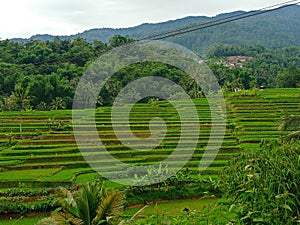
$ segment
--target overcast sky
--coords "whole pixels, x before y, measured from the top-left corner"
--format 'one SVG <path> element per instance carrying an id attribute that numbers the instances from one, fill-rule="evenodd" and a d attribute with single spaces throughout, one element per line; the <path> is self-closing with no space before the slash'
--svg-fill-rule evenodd
<path id="1" fill-rule="evenodd" d="M 1 2 L 0 15 L 0 37 L 2 40 L 7 38 L 20 37 L 27 38 L 33 35 L 38 34 L 66 35 L 79 33 L 92 28 L 98 28 L 109 27 L 113 28 L 130 27 L 138 25 L 146 22 L 151 23 L 159 22 L 190 16 L 202 15 L 207 16 L 213 16 L 221 13 L 239 10 L 243 10 L 247 11 L 261 8 L 279 3 L 286 2 L 283 0 L 189 0 L 4 0 Z"/>

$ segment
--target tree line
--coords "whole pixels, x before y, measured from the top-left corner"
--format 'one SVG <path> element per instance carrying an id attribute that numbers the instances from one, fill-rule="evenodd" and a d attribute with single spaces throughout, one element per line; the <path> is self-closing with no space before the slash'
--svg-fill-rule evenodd
<path id="1" fill-rule="evenodd" d="M 19 43 L 8 40 L 0 41 L 0 104 L 2 110 L 18 110 L 22 107 L 33 108 L 42 110 L 52 108 L 72 108 L 72 101 L 77 84 L 80 78 L 92 62 L 105 52 L 124 43 L 128 43 L 133 40 L 128 37 L 124 37 L 117 35 L 110 39 L 109 43 L 105 43 L 95 40 L 92 44 L 81 38 L 63 40 L 57 37 L 52 41 L 40 42 L 42 41 L 33 41 L 25 43 Z"/>
<path id="2" fill-rule="evenodd" d="M 127 36 L 116 35 L 110 38 L 107 44 L 96 39 L 92 44 L 79 37 L 73 40 L 68 39 L 62 40 L 58 37 L 51 41 L 32 41 L 24 43 L 19 43 L 8 40 L 0 40 L 0 110 L 36 109 L 41 110 L 71 108 L 74 95 L 78 82 L 87 69 L 99 56 L 115 47 L 135 41 Z M 261 46 L 248 47 L 244 46 L 219 46 L 210 50 L 208 57 L 209 66 L 216 76 L 224 90 L 232 90 L 236 87 L 246 89 L 257 87 L 261 85 L 268 87 L 300 87 L 300 47 L 289 47 L 277 49 L 267 49 Z M 168 78 L 181 85 L 191 97 L 199 97 L 201 93 L 200 89 L 195 87 L 195 82 L 191 81 L 185 73 L 176 68 L 161 63 L 138 63 L 120 70 L 105 86 L 98 105 L 111 105 L 116 95 L 125 85 L 141 76 L 152 76 L 156 75 Z M 230 68 L 215 62 L 233 55 L 250 56 L 254 58 L 248 61 L 240 68 Z"/>

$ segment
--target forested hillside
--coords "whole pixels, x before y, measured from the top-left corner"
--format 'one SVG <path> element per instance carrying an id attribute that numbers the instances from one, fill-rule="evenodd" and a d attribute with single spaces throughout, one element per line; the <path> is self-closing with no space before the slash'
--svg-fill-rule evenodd
<path id="1" fill-rule="evenodd" d="M 261 45 L 270 48 L 283 47 L 293 45 L 299 46 L 300 28 L 300 6 L 297 5 L 249 18 L 197 31 L 174 37 L 166 39 L 166 40 L 178 43 L 194 51 L 198 51 L 202 53 L 214 46 L 222 44 L 239 45 L 248 45 L 246 46 Z M 243 13 L 240 11 L 230 13 L 222 14 L 212 17 L 205 17 L 203 16 L 191 17 L 155 24 L 143 24 L 139 26 L 130 28 L 116 29 L 105 28 L 101 29 L 93 29 L 75 35 L 59 37 L 63 40 L 68 38 L 73 39 L 80 37 L 85 39 L 92 44 L 95 39 L 107 43 L 111 37 L 119 34 L 123 36 L 129 35 L 132 38 L 137 39 L 150 37 L 156 34 L 161 34 L 170 31 L 201 24 L 226 18 Z M 29 40 L 54 40 L 55 37 L 50 35 L 37 35 L 30 38 Z M 28 40 L 24 39 L 13 39 L 16 41 L 23 42 Z"/>
<path id="2" fill-rule="evenodd" d="M 96 40 L 92 44 L 81 38 L 63 40 L 56 38 L 52 41 L 31 41 L 24 44 L 6 40 L 0 42 L 0 110 L 37 109 L 41 110 L 71 108 L 74 94 L 80 78 L 92 62 L 103 53 L 119 45 L 133 41 L 129 38 L 118 35 L 110 38 L 109 43 L 104 43 Z M 261 85 L 268 87 L 300 87 L 300 47 L 286 47 L 273 50 L 258 46 L 251 47 L 226 45 L 216 47 L 210 50 L 207 62 L 225 91 L 231 91 L 237 88 L 244 89 L 257 88 Z M 99 105 L 111 105 L 117 93 L 130 82 L 141 76 L 149 76 L 158 75 L 172 80 L 180 84 L 192 98 L 201 97 L 201 91 L 181 70 L 159 63 L 146 63 L 132 65 L 119 71 L 112 79 L 108 81 L 99 99 Z"/>
<path id="3" fill-rule="evenodd" d="M 237 46 L 228 45 L 224 46 L 219 46 L 211 49 L 208 55 L 210 59 L 210 67 L 219 80 L 220 85 L 229 90 L 237 87 L 241 89 L 247 89 L 261 86 L 270 87 L 280 87 L 285 88 L 289 87 L 291 88 L 300 87 L 300 47 L 292 47 L 294 46 L 276 49 L 267 49 L 261 46 Z"/>

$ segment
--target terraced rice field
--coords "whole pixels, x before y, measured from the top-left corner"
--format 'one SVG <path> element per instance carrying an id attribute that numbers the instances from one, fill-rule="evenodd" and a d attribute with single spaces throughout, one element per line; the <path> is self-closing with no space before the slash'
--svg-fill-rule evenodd
<path id="1" fill-rule="evenodd" d="M 197 110 L 200 123 L 189 130 L 189 135 L 181 137 L 180 133 L 182 125 L 178 114 L 173 106 L 166 102 L 160 102 L 156 105 L 144 104 L 136 104 L 131 111 L 129 122 L 131 131 L 135 136 L 130 136 L 127 131 L 121 132 L 125 122 L 121 111 L 116 127 L 121 129 L 117 137 L 112 125 L 111 116 L 111 107 L 101 107 L 95 111 L 95 121 L 97 132 L 97 139 L 101 138 L 103 145 L 114 158 L 125 164 L 138 166 L 155 164 L 169 157 L 178 145 L 180 138 L 185 145 L 177 150 L 177 159 L 172 161 L 172 167 L 178 169 L 183 165 L 183 171 L 187 168 L 193 173 L 205 177 L 209 176 L 216 177 L 233 155 L 252 149 L 258 149 L 262 139 L 277 139 L 283 135 L 278 129 L 281 120 L 286 116 L 292 114 L 300 114 L 300 89 L 269 89 L 254 94 L 241 92 L 226 95 L 227 115 L 227 120 L 226 124 L 221 119 L 216 121 L 215 135 L 210 138 L 212 125 L 210 109 L 205 98 L 194 100 Z M 102 156 L 97 147 L 92 145 L 85 148 L 84 152 L 80 152 L 74 136 L 72 125 L 72 110 L 63 110 L 59 111 L 39 111 L 21 112 L 0 112 L 0 207 L 2 216 L 25 212 L 35 212 L 39 216 L 44 217 L 43 212 L 49 212 L 56 207 L 52 189 L 59 186 L 70 186 L 74 184 L 93 180 L 97 174 L 95 170 L 101 170 L 102 174 L 107 175 L 105 171 L 112 171 L 118 166 L 108 159 Z M 211 152 L 206 150 L 209 139 L 213 146 L 222 143 L 216 157 L 206 170 L 199 172 L 199 165 L 204 156 L 209 157 Z M 87 116 L 80 125 L 83 132 L 82 138 L 93 141 L 94 136 L 90 132 L 88 121 L 94 119 Z M 157 120 L 152 119 L 157 117 L 163 119 L 165 123 L 165 136 L 161 139 L 162 131 Z M 226 126 L 224 139 L 220 138 L 222 125 Z M 110 175 L 118 179 L 122 171 L 120 170 Z M 192 157 L 185 161 L 185 154 L 192 151 Z M 157 146 L 150 150 L 146 150 L 155 142 L 159 142 Z M 84 157 L 91 159 L 93 168 L 86 162 Z M 11 212 L 5 212 L 5 206 L 15 209 Z M 186 146 L 197 146 L 191 150 Z M 116 183 L 108 183 L 112 186 L 116 186 Z M 155 133 L 151 135 L 150 129 Z M 17 193 L 14 188 L 19 188 Z M 191 122 L 195 118 L 190 118 Z M 26 190 L 30 190 L 27 194 Z"/>
<path id="2" fill-rule="evenodd" d="M 81 182 L 85 176 L 90 179 L 91 173 L 95 174 L 94 170 L 87 164 L 77 146 L 71 127 L 71 111 L 61 111 L 41 112 L 37 111 L 27 112 L 22 112 L 22 116 L 17 112 L 0 112 L 1 123 L 0 132 L 1 147 L 0 158 L 0 188 L 14 187 L 21 184 L 26 187 L 53 187 L 75 183 L 79 177 Z M 116 137 L 111 122 L 111 107 L 103 107 L 96 111 L 96 125 L 101 140 L 112 156 L 129 165 L 147 165 L 159 162 L 169 156 L 177 145 L 180 137 L 181 122 L 174 108 L 165 102 L 161 102 L 157 107 L 146 104 L 135 105 L 130 117 L 130 127 L 136 138 L 149 140 L 135 143 L 136 139 L 132 139 L 127 133 L 121 133 L 121 141 Z M 198 169 L 200 160 L 203 154 L 210 136 L 210 111 L 205 99 L 195 100 L 200 120 L 200 135 L 188 136 L 183 138 L 183 142 L 195 144 L 196 148 L 193 156 L 185 166 L 196 173 Z M 216 174 L 232 155 L 240 150 L 236 138 L 232 133 L 232 129 L 227 128 L 223 144 L 215 161 L 203 174 Z M 156 116 L 164 119 L 167 125 L 166 135 L 162 142 L 153 150 L 143 151 L 132 150 L 124 145 L 128 143 L 135 148 L 142 150 L 158 138 L 154 137 L 149 138 L 149 121 Z M 100 162 L 102 172 L 105 168 L 109 169 L 113 166 L 110 161 L 101 161 L 101 157 L 97 157 L 97 166 Z M 97 153 L 97 149 L 92 145 L 85 154 L 94 157 Z M 216 137 L 214 141 L 219 143 L 223 140 Z M 185 154 L 185 149 L 180 149 L 180 154 Z M 87 130 L 85 138 L 91 138 Z M 22 126 L 22 134 L 20 134 L 20 122 Z"/>
<path id="3" fill-rule="evenodd" d="M 262 139 L 277 139 L 288 132 L 279 132 L 278 129 L 281 121 L 287 116 L 293 114 L 300 114 L 300 89 L 268 89 L 259 92 L 257 96 L 242 96 L 239 94 L 232 94 L 227 97 L 227 102 L 229 119 L 232 123 L 235 135 L 237 136 L 241 149 L 245 150 L 258 149 Z"/>
<path id="4" fill-rule="evenodd" d="M 61 111 L 38 111 L 22 112 L 21 117 L 19 112 L 0 112 L 0 188 L 25 187 L 50 188 L 69 185 L 91 179 L 95 176 L 95 172 L 85 160 L 76 143 L 72 129 L 72 112 L 67 110 Z M 278 126 L 283 117 L 290 114 L 300 114 L 299 103 L 300 89 L 271 89 L 258 92 L 258 96 L 252 96 L 237 94 L 231 94 L 226 97 L 227 108 L 227 120 L 225 136 L 220 150 L 214 161 L 206 170 L 201 172 L 202 176 L 216 175 L 234 154 L 251 149 L 257 149 L 262 139 L 279 138 L 283 133 L 278 131 Z M 127 142 L 136 149 L 142 150 L 147 147 L 147 140 L 142 144 L 134 139 L 125 132 L 120 134 L 118 139 L 113 130 L 111 120 L 111 107 L 102 107 L 96 110 L 96 123 L 99 136 L 110 154 L 122 162 L 131 165 L 147 165 L 162 161 L 170 155 L 179 143 L 181 123 L 179 116 L 175 109 L 166 102 L 161 102 L 153 107 L 149 104 L 137 104 L 133 109 L 130 116 L 130 127 L 135 136 L 141 139 L 149 138 L 148 145 L 153 141 L 157 141 L 157 137 L 150 137 L 149 121 L 155 117 L 164 119 L 166 126 L 166 135 L 161 143 L 152 150 L 137 151 L 125 146 Z M 196 144 L 196 148 L 192 156 L 185 165 L 183 169 L 187 168 L 194 173 L 198 173 L 199 162 L 203 155 L 210 137 L 211 127 L 211 114 L 205 98 L 195 100 L 200 122 L 200 135 L 194 134 L 183 138 L 183 142 Z M 94 167 L 101 166 L 101 171 L 110 170 L 114 165 L 109 161 L 102 160 L 98 157 Z M 92 157 L 98 154 L 97 149 L 92 146 L 84 153 Z M 83 123 L 83 130 L 87 129 L 85 138 L 90 138 L 88 130 Z M 217 143 L 222 140 L 216 135 L 212 140 Z M 178 155 L 183 154 L 190 149 L 180 149 Z M 178 162 L 174 162 L 174 167 L 181 164 L 179 156 Z M 20 124 L 22 124 L 22 135 L 20 131 Z M 122 123 L 117 126 L 123 127 Z"/>

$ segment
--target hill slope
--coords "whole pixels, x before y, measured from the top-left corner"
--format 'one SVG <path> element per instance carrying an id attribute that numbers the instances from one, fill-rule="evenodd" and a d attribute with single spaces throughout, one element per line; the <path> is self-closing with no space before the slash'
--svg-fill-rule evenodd
<path id="1" fill-rule="evenodd" d="M 246 45 L 261 45 L 267 47 L 280 47 L 292 45 L 299 46 L 300 28 L 300 6 L 298 5 L 271 12 L 261 15 L 249 18 L 214 27 L 196 31 L 167 39 L 168 40 L 182 45 L 193 50 L 200 50 L 207 49 L 213 46 L 223 44 Z M 143 24 L 135 27 L 118 29 L 105 28 L 88 30 L 78 34 L 69 36 L 61 36 L 62 39 L 69 38 L 73 39 L 80 36 L 90 42 L 96 39 L 104 42 L 108 42 L 109 38 L 117 34 L 124 36 L 127 35 L 136 39 L 150 37 L 155 34 L 159 34 L 178 29 L 230 17 L 241 13 L 241 11 L 229 13 L 223 14 L 212 17 L 196 16 L 198 17 L 188 17 L 181 19 L 154 24 Z M 47 35 L 36 35 L 28 39 L 13 39 L 17 41 L 40 40 L 44 41 L 54 39 L 55 36 Z"/>

